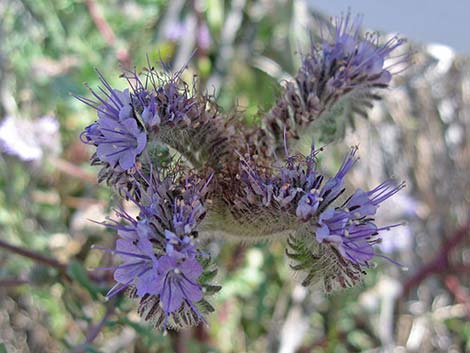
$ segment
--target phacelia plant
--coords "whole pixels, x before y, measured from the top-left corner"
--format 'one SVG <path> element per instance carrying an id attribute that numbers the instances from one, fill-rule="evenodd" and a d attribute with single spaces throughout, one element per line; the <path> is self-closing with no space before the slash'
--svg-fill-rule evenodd
<path id="1" fill-rule="evenodd" d="M 322 150 L 312 144 L 309 155 L 289 153 L 302 130 L 333 111 L 336 104 L 348 104 L 354 112 L 364 115 L 380 91 L 389 87 L 395 63 L 404 59 L 400 56 L 389 64 L 387 60 L 404 41 L 394 36 L 383 45 L 376 34 L 361 35 L 359 18 L 354 19 L 348 15 L 334 19 L 328 33 L 317 43 L 312 39 L 309 50 L 302 55 L 301 66 L 293 81 L 286 83 L 273 108 L 267 112 L 258 128 L 249 128 L 224 116 L 212 97 L 197 91 L 197 85 L 185 82 L 182 71 L 160 73 L 150 66 L 141 73 L 124 72 L 129 88 L 121 91 L 114 88 L 100 75 L 103 87 L 97 91 L 91 90 L 93 98 L 77 97 L 97 111 L 97 120 L 86 128 L 81 137 L 83 142 L 96 148 L 90 162 L 100 167 L 98 180 L 106 183 L 137 208 L 139 214 L 131 215 L 119 207 L 115 219 L 102 223 L 117 234 L 114 249 L 96 247 L 115 255 L 117 266 L 98 269 L 112 271 L 116 283 L 107 293 L 108 298 L 123 292 L 139 300 L 139 314 L 159 328 L 181 328 L 205 322 L 205 315 L 214 310 L 209 303 L 210 296 L 220 289 L 213 281 L 217 270 L 201 239 L 226 236 L 247 240 L 284 238 L 291 268 L 303 274 L 302 285 L 321 284 L 327 293 L 359 283 L 375 257 L 383 257 L 374 250 L 384 231 L 397 225 L 377 225 L 374 218 L 379 205 L 403 188 L 404 184 L 389 179 L 368 191 L 360 189 L 346 193 L 345 181 L 348 173 L 357 161 L 357 147 L 352 147 L 335 175 L 329 176 L 320 169 L 317 156 Z"/>

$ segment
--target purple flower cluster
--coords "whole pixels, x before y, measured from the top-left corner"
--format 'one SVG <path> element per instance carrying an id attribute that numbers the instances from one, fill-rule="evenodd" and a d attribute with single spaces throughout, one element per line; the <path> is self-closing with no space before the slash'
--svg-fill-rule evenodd
<path id="1" fill-rule="evenodd" d="M 278 168 L 278 172 L 265 170 L 264 176 L 259 172 L 260 168 L 253 163 L 242 158 L 240 166 L 244 195 L 253 208 L 268 208 L 276 210 L 280 213 L 289 213 L 296 216 L 301 224 L 306 224 L 316 242 L 330 245 L 335 248 L 344 259 L 360 266 L 368 267 L 371 259 L 375 256 L 382 256 L 376 254 L 373 246 L 380 241 L 380 232 L 394 226 L 382 227 L 377 227 L 374 222 L 374 214 L 381 203 L 395 194 L 404 187 L 404 183 L 398 184 L 393 180 L 387 180 L 368 192 L 358 189 L 343 203 L 339 205 L 333 205 L 345 191 L 345 177 L 357 160 L 356 156 L 357 147 L 351 149 L 335 176 L 328 178 L 317 169 L 316 155 L 319 151 L 312 146 L 309 156 L 288 156 L 285 166 Z"/>
<path id="2" fill-rule="evenodd" d="M 158 140 L 175 149 L 194 165 L 203 165 L 215 169 L 220 169 L 224 157 L 229 154 L 233 147 L 230 141 L 233 129 L 227 129 L 225 118 L 220 114 L 219 107 L 214 103 L 212 95 L 198 93 L 196 83 L 190 85 L 182 79 L 184 68 L 174 73 L 158 73 L 153 68 L 145 71 L 144 75 L 139 75 L 135 72 L 126 72 L 125 76 L 129 83 L 132 92 L 132 104 L 136 113 L 140 118 L 150 134 L 150 138 Z"/>
<path id="3" fill-rule="evenodd" d="M 197 110 L 197 98 L 191 93 L 191 89 L 181 77 L 183 69 L 173 74 L 161 74 L 149 68 L 144 77 L 144 81 L 136 72 L 129 72 L 125 73 L 126 78 L 132 91 L 132 104 L 135 109 L 140 115 L 144 123 L 149 130 L 159 131 L 159 129 L 166 126 L 173 127 L 177 126 L 182 127 L 190 125 L 192 119 L 196 118 Z"/>
<path id="4" fill-rule="evenodd" d="M 185 179 L 181 185 L 175 185 L 170 178 L 163 180 L 154 177 L 137 186 L 143 197 L 134 201 L 140 210 L 139 216 L 135 219 L 124 211 L 117 211 L 117 215 L 124 223 L 113 221 L 104 224 L 109 228 L 117 230 L 118 237 L 114 249 L 99 248 L 117 255 L 121 258 L 122 263 L 114 267 L 98 268 L 102 270 L 113 270 L 116 283 L 106 296 L 111 297 L 127 288 L 131 288 L 135 296 L 142 298 L 152 297 L 158 301 L 158 307 L 164 318 L 158 325 L 177 327 L 175 318 L 186 308 L 196 315 L 197 321 L 205 321 L 198 307 L 198 303 L 203 299 L 203 291 L 206 284 L 198 281 L 204 270 L 200 259 L 208 256 L 196 248 L 197 226 L 204 217 L 206 210 L 203 204 L 210 177 L 206 182 L 193 176 Z"/>
<path id="5" fill-rule="evenodd" d="M 361 17 L 352 18 L 350 12 L 343 16 L 334 18 L 332 24 L 329 28 L 330 36 L 325 35 L 318 43 L 311 39 L 310 50 L 302 55 L 301 65 L 293 81 L 288 81 L 285 86 L 284 91 L 274 107 L 266 114 L 264 127 L 258 131 L 253 139 L 258 147 L 258 153 L 266 150 L 269 157 L 273 151 L 282 149 L 284 127 L 287 131 L 287 135 L 290 139 L 299 137 L 303 128 L 322 115 L 326 115 L 335 104 L 347 104 L 352 113 L 367 116 L 366 110 L 372 106 L 372 100 L 380 98 L 376 92 L 389 86 L 395 66 L 408 60 L 407 54 L 395 56 L 390 64 L 385 63 L 397 49 L 404 44 L 404 40 L 396 36 L 381 44 L 378 34 L 374 33 L 361 34 Z M 336 120 L 341 117 L 337 113 Z"/>
<path id="6" fill-rule="evenodd" d="M 380 44 L 378 33 L 367 33 L 364 37 L 361 33 L 361 26 L 362 18 L 358 16 L 353 20 L 350 13 L 343 17 L 334 18 L 333 27 L 329 29 L 332 33 L 332 38 L 323 38 L 319 46 L 312 42 L 309 53 L 304 54 L 302 58 L 302 64 L 296 77 L 296 83 L 299 94 L 294 99 L 303 102 L 300 107 L 299 113 L 308 119 L 314 118 L 333 105 L 340 98 L 350 93 L 357 93 L 364 97 L 366 92 L 373 88 L 386 88 L 392 77 L 392 68 L 402 61 L 406 60 L 406 56 L 397 57 L 394 62 L 386 67 L 385 60 L 390 58 L 390 54 L 403 44 L 404 40 L 397 37 L 393 37 L 383 44 Z M 293 86 L 287 89 L 292 90 Z"/>
<path id="7" fill-rule="evenodd" d="M 78 99 L 97 110 L 98 120 L 85 128 L 81 136 L 82 142 L 96 146 L 96 157 L 102 162 L 117 170 L 127 170 L 135 166 L 137 157 L 145 150 L 148 140 L 153 138 L 152 134 L 159 134 L 162 128 L 186 127 L 190 125 L 191 119 L 198 118 L 197 105 L 197 99 L 191 94 L 188 86 L 181 78 L 182 70 L 172 75 L 160 75 L 151 69 L 147 74 L 144 84 L 138 74 L 134 72 L 125 72 L 130 88 L 122 91 L 113 89 L 100 73 L 99 78 L 105 89 L 100 88 L 101 95 L 92 90 L 91 91 L 96 100 L 91 100 L 84 97 L 77 97 Z"/>
<path id="8" fill-rule="evenodd" d="M 99 88 L 100 92 L 91 91 L 95 100 L 82 97 L 77 98 L 97 111 L 98 120 L 85 128 L 81 136 L 82 142 L 96 146 L 96 152 L 92 158 L 92 165 L 103 165 L 98 181 L 107 180 L 108 184 L 121 188 L 125 187 L 127 175 L 133 175 L 140 165 L 152 162 L 157 165 L 153 154 L 157 146 L 170 146 L 194 164 L 202 164 L 198 159 L 203 158 L 208 167 L 213 168 L 220 166 L 222 157 L 231 149 L 228 141 L 231 129 L 227 131 L 223 117 L 218 112 L 218 108 L 208 95 L 197 94 L 196 88 L 187 84 L 182 78 L 184 68 L 174 73 L 160 73 L 150 68 L 139 74 L 134 71 L 124 72 L 123 77 L 127 80 L 129 88 L 122 91 L 113 89 L 100 73 L 99 78 L 105 88 Z"/>

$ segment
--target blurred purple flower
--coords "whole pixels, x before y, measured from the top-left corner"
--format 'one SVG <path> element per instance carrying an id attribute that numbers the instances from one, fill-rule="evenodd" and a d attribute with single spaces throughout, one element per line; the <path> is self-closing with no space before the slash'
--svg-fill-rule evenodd
<path id="1" fill-rule="evenodd" d="M 0 123 L 0 148 L 5 152 L 9 154 L 14 155 L 25 161 L 40 161 L 45 155 L 50 154 L 54 155 L 59 153 L 60 147 L 59 122 L 54 117 L 48 116 L 44 116 L 33 121 L 7 117 Z"/>
<path id="2" fill-rule="evenodd" d="M 393 228 L 390 232 L 387 237 L 383 237 L 381 242 L 378 245 L 381 251 L 388 254 L 398 251 L 411 248 L 413 243 L 413 234 L 410 226 L 405 224 L 401 227 Z"/>
<path id="3" fill-rule="evenodd" d="M 206 50 L 210 47 L 211 43 L 211 38 L 208 26 L 204 23 L 202 23 L 198 28 L 197 35 L 197 39 L 198 47 L 204 50 Z"/>
<path id="4" fill-rule="evenodd" d="M 190 27 L 194 27 L 187 22 L 173 21 L 167 25 L 164 31 L 164 37 L 168 40 L 174 42 L 178 42 L 182 40 L 185 36 L 192 35 L 194 36 L 194 32 L 190 33 Z M 208 26 L 204 22 L 196 27 L 195 29 L 197 45 L 200 49 L 206 50 L 210 47 L 211 39 Z"/>
<path id="5" fill-rule="evenodd" d="M 388 236 L 383 238 L 378 247 L 385 253 L 393 253 L 393 252 L 411 248 L 413 244 L 413 224 L 417 216 L 417 210 L 420 206 L 420 202 L 409 195 L 405 193 L 401 193 L 387 201 L 387 208 L 379 209 L 377 213 L 377 218 L 384 222 L 395 219 L 405 218 L 408 222 L 401 227 L 397 227 L 390 230 Z"/>
<path id="6" fill-rule="evenodd" d="M 175 21 L 173 21 L 167 25 L 164 32 L 164 36 L 167 40 L 175 42 L 177 42 L 182 38 L 188 33 L 188 26 L 183 22 Z"/>

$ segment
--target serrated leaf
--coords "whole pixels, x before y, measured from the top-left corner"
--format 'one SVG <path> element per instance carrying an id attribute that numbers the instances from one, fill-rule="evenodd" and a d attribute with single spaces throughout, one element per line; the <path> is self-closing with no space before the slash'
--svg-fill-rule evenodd
<path id="1" fill-rule="evenodd" d="M 217 269 L 213 269 L 213 270 L 203 272 L 199 278 L 199 283 L 204 284 L 213 280 L 217 274 L 218 270 Z"/>
<path id="2" fill-rule="evenodd" d="M 203 299 L 197 303 L 197 306 L 200 311 L 201 309 L 201 312 L 209 313 L 214 312 L 215 309 L 214 308 L 210 303 Z"/>
<path id="3" fill-rule="evenodd" d="M 329 244 L 319 244 L 312 240 L 310 241 L 303 236 L 297 234 L 290 237 L 287 242 L 288 246 L 286 250 L 286 255 L 294 262 L 289 265 L 295 271 L 304 271 L 306 275 L 301 284 L 306 287 L 319 283 L 323 285 L 325 292 L 330 293 L 340 289 L 351 287 L 360 282 L 364 274 L 359 265 L 346 260 Z"/>
<path id="4" fill-rule="evenodd" d="M 205 295 L 212 295 L 220 291 L 222 287 L 217 285 L 205 285 L 203 286 Z"/>

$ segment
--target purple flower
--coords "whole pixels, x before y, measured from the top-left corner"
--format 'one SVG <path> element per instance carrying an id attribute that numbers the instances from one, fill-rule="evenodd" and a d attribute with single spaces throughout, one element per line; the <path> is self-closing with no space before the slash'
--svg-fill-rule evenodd
<path id="1" fill-rule="evenodd" d="M 123 260 L 124 264 L 117 267 L 114 273 L 114 279 L 119 283 L 126 286 L 132 283 L 137 289 L 137 293 L 140 297 L 146 294 L 152 294 L 151 283 L 155 281 L 156 275 L 156 271 L 158 267 L 158 262 L 154 252 L 152 244 L 148 238 L 140 238 L 134 240 L 122 239 L 118 239 L 116 243 L 116 248 L 114 252 L 120 256 Z M 108 296 L 112 296 L 118 292 L 111 290 Z"/>
<path id="2" fill-rule="evenodd" d="M 361 35 L 361 17 L 351 19 L 351 13 L 335 19 L 329 28 L 321 33 L 328 33 L 317 43 L 312 38 L 309 51 L 301 55 L 301 65 L 293 81 L 288 81 L 276 104 L 264 117 L 262 127 L 254 131 L 251 140 L 258 154 L 272 158 L 282 150 L 283 131 L 287 131 L 289 138 L 300 139 L 303 129 L 322 116 L 330 121 L 325 121 L 324 136 L 332 139 L 344 129 L 344 120 L 340 121 L 340 115 L 331 114 L 331 108 L 336 104 L 345 104 L 349 106 L 347 114 L 359 114 L 367 118 L 367 110 L 373 105 L 371 101 L 380 98 L 377 90 L 387 88 L 394 73 L 394 68 L 408 59 L 408 54 L 391 56 L 405 41 L 395 36 L 382 45 L 377 34 Z"/>
<path id="3" fill-rule="evenodd" d="M 362 17 L 358 16 L 353 20 L 349 12 L 345 16 L 335 18 L 334 25 L 334 35 L 331 42 L 324 39 L 322 45 L 323 64 L 326 70 L 330 70 L 333 74 L 328 82 L 332 89 L 348 89 L 353 88 L 358 85 L 387 85 L 391 78 L 390 67 L 384 68 L 385 59 L 398 47 L 403 44 L 404 40 L 397 37 L 394 37 L 381 46 L 378 35 L 374 33 L 369 33 L 364 36 L 361 35 Z"/>
<path id="4" fill-rule="evenodd" d="M 379 242 L 381 238 L 379 233 L 384 230 L 388 230 L 396 225 L 379 228 L 375 225 L 373 217 L 375 214 L 379 204 L 395 194 L 404 187 L 404 183 L 398 184 L 393 180 L 388 180 L 368 192 L 358 189 L 341 207 L 325 209 L 318 217 L 317 226 L 315 233 L 316 240 L 321 243 L 325 242 L 334 246 L 345 259 L 364 266 L 368 266 L 367 261 L 371 260 L 376 255 L 373 246 Z M 392 262 L 395 261 L 386 258 Z"/>
<path id="5" fill-rule="evenodd" d="M 152 284 L 154 292 L 159 293 L 160 297 L 160 301 L 166 317 L 170 314 L 180 309 L 183 303 L 187 303 L 202 319 L 194 304 L 203 298 L 202 286 L 197 282 L 202 272 L 202 267 L 196 259 L 191 257 L 181 260 L 174 256 L 166 255 L 159 259 L 158 275 L 156 281 Z"/>
<path id="6" fill-rule="evenodd" d="M 306 156 L 288 156 L 285 165 L 279 168 L 279 175 L 274 174 L 274 166 L 270 169 L 264 168 L 268 172 L 263 177 L 258 170 L 261 169 L 253 161 L 242 159 L 240 164 L 242 185 L 246 200 L 240 204 L 248 202 L 254 205 L 273 208 L 287 212 L 294 213 L 301 221 L 306 221 L 324 210 L 344 192 L 344 178 L 357 160 L 355 156 L 358 147 L 353 147 L 346 157 L 336 175 L 323 183 L 325 176 L 318 170 L 315 158 L 319 151 L 312 143 L 310 155 Z"/>
<path id="7" fill-rule="evenodd" d="M 344 234 L 346 225 L 347 225 L 349 217 L 348 213 L 330 208 L 321 213 L 318 219 L 318 224 L 316 232 L 316 237 L 317 241 L 321 243 L 325 240 L 331 240 L 331 237 L 342 237 Z"/>
<path id="8" fill-rule="evenodd" d="M 192 238 L 188 236 L 184 236 L 183 238 L 179 237 L 175 234 L 169 230 L 165 230 L 166 246 L 166 253 L 171 256 L 175 258 L 180 260 L 182 259 L 195 257 L 198 253 L 194 245 L 194 242 Z"/>
<path id="9" fill-rule="evenodd" d="M 341 244 L 337 245 L 339 251 L 343 257 L 361 265 L 367 265 L 367 261 L 369 261 L 376 255 L 373 247 L 379 238 L 378 235 L 380 230 L 373 222 L 365 222 L 361 223 L 353 223 L 349 225 L 344 234 Z"/>
<path id="10" fill-rule="evenodd" d="M 92 90 L 91 91 L 97 101 L 95 101 L 82 97 L 77 97 L 78 99 L 97 110 L 98 114 L 98 121 L 88 126 L 81 135 L 81 140 L 85 143 L 95 145 L 97 148 L 96 154 L 99 159 L 113 167 L 118 165 L 122 170 L 127 170 L 133 167 L 136 161 L 137 156 L 141 154 L 147 145 L 147 136 L 146 132 L 141 130 L 136 119 L 133 114 L 133 109 L 131 103 L 131 97 L 128 90 L 120 91 L 112 88 L 100 73 L 99 78 L 107 90 L 100 89 L 104 96 L 103 98 Z"/>
<path id="11" fill-rule="evenodd" d="M 150 178 L 140 175 L 143 181 L 135 182 L 134 186 L 137 191 L 138 199 L 134 198 L 132 195 L 128 195 L 138 206 L 140 210 L 140 217 L 145 218 L 159 220 L 153 223 L 163 237 L 167 231 L 182 239 L 186 236 L 193 236 L 197 227 L 203 219 L 207 211 L 204 205 L 205 199 L 207 195 L 209 185 L 212 180 L 213 173 L 206 180 L 195 175 L 186 176 L 181 180 L 175 180 L 175 174 L 179 168 L 175 166 L 175 171 L 167 170 L 168 175 L 162 175 L 160 170 L 154 170 L 152 166 Z"/>
<path id="12" fill-rule="evenodd" d="M 325 243 L 335 248 L 344 259 L 354 264 L 361 266 L 369 267 L 369 262 L 376 254 L 373 246 L 378 238 L 376 237 L 375 241 L 371 239 L 378 234 L 379 229 L 371 222 L 362 224 L 352 224 L 343 228 L 340 225 L 341 222 L 338 218 L 336 225 L 334 220 L 327 221 L 328 225 L 323 224 L 323 227 L 317 233 L 317 240 L 320 234 L 324 232 L 329 234 L 323 237 L 320 243 Z M 334 229 L 334 228 L 326 230 L 324 229 L 331 226 L 335 226 L 338 228 Z M 344 219 L 342 221 L 346 223 Z"/>
<path id="13" fill-rule="evenodd" d="M 164 31 L 164 37 L 170 41 L 176 42 L 178 41 L 186 35 L 187 35 L 188 31 L 188 25 L 183 22 L 173 21 L 168 24 L 167 25 Z"/>
<path id="14" fill-rule="evenodd" d="M 143 152 L 147 142 L 147 137 L 145 132 L 141 131 L 137 125 L 137 121 L 133 118 L 130 118 L 118 121 L 108 118 L 100 118 L 98 122 L 101 135 L 93 141 L 97 146 L 97 157 L 113 166 L 118 163 L 121 168 L 125 170 L 129 169 L 134 166 L 137 156 Z"/>
<path id="15" fill-rule="evenodd" d="M 206 213 L 206 210 L 203 206 L 201 202 L 197 200 L 192 204 L 188 204 L 181 200 L 177 200 L 175 207 L 175 212 L 173 218 L 173 223 L 176 233 L 180 235 L 186 234 L 190 234 Z"/>
<path id="16" fill-rule="evenodd" d="M 379 229 L 372 221 L 354 222 L 351 221 L 351 215 L 346 211 L 340 209 L 336 210 L 331 208 L 324 211 L 319 217 L 315 234 L 316 238 L 319 243 L 326 243 L 331 245 L 336 248 L 341 255 L 347 260 L 368 267 L 367 261 L 371 260 L 375 255 L 373 245 L 377 243 L 379 232 L 384 229 Z"/>
<path id="17" fill-rule="evenodd" d="M 119 266 L 100 268 L 96 270 L 113 270 L 116 283 L 109 291 L 106 297 L 112 297 L 128 287 L 134 288 L 134 295 L 143 298 L 150 295 L 158 298 L 165 317 L 165 328 L 169 315 L 175 315 L 185 302 L 200 320 L 204 320 L 195 304 L 203 298 L 203 286 L 197 282 L 203 271 L 201 264 L 197 261 L 197 256 L 203 255 L 197 249 L 193 238 L 189 236 L 180 237 L 166 229 L 163 237 L 161 237 L 153 226 L 157 220 L 143 217 L 137 220 L 130 216 L 125 211 L 117 211 L 117 215 L 124 220 L 125 224 L 115 221 L 103 224 L 107 227 L 116 230 L 119 236 L 114 249 L 98 248 L 119 256 L 122 262 Z"/>
<path id="18" fill-rule="evenodd" d="M 97 268 L 97 270 L 110 270 L 114 271 L 114 278 L 117 282 L 110 290 L 107 295 L 108 298 L 112 297 L 123 290 L 130 286 L 136 287 L 138 296 L 142 296 L 150 292 L 149 284 L 155 281 L 158 264 L 153 245 L 151 241 L 153 232 L 149 225 L 142 221 L 138 222 L 133 219 L 125 213 L 118 213 L 131 223 L 123 225 L 116 222 L 105 224 L 107 227 L 118 230 L 119 239 L 116 240 L 115 249 L 110 249 L 98 247 L 96 248 L 118 255 L 123 262 L 120 266 L 104 268 Z"/>
<path id="19" fill-rule="evenodd" d="M 290 212 L 297 209 L 298 200 L 307 193 L 311 193 L 319 187 L 324 177 L 317 172 L 315 157 L 318 152 L 312 144 L 311 153 L 307 156 L 289 156 L 284 166 L 277 168 L 275 166 L 268 168 L 260 167 L 252 160 L 241 157 L 240 166 L 241 182 L 245 200 L 240 200 L 240 204 L 248 203 L 265 207 L 269 207 Z M 309 212 L 304 208 L 299 209 L 299 214 L 304 214 Z M 274 174 L 274 170 L 279 170 L 278 175 Z M 260 171 L 264 169 L 265 171 L 263 176 Z M 305 197 L 302 202 L 308 202 Z"/>
<path id="20" fill-rule="evenodd" d="M 202 315 L 213 310 L 203 297 L 203 288 L 214 293 L 220 288 L 207 283 L 217 271 L 204 272 L 210 262 L 210 256 L 199 250 L 196 243 L 197 229 L 206 212 L 204 203 L 212 175 L 207 180 L 192 174 L 186 177 L 181 166 L 172 170 L 168 170 L 163 173 L 150 166 L 150 176 L 145 175 L 140 169 L 136 173 L 140 176 L 133 187 L 134 193 L 126 192 L 126 196 L 139 208 L 139 214 L 136 219 L 121 209 L 115 212 L 120 220 L 112 220 L 103 225 L 117 231 L 119 237 L 114 249 L 99 248 L 119 256 L 121 264 L 117 266 L 98 269 L 114 271 L 114 278 L 117 282 L 109 292 L 108 297 L 113 296 L 127 288 L 129 296 L 140 298 L 139 313 L 147 319 L 154 316 L 157 326 L 165 328 L 196 324 L 204 319 Z M 204 283 L 200 283 L 202 272 L 206 274 Z"/>
<path id="21" fill-rule="evenodd" d="M 354 157 L 357 151 L 357 147 L 353 147 L 350 152 L 345 158 L 340 168 L 334 177 L 329 179 L 321 189 L 320 196 L 322 199 L 321 208 L 324 209 L 340 196 L 344 191 L 344 179 L 346 175 L 358 159 Z"/>
<path id="22" fill-rule="evenodd" d="M 202 23 L 199 27 L 198 25 L 197 34 L 197 43 L 200 49 L 206 50 L 210 47 L 211 43 L 211 38 L 208 26 L 204 23 Z"/>
<path id="23" fill-rule="evenodd" d="M 402 183 L 397 185 L 395 180 L 387 180 L 368 192 L 363 191 L 362 189 L 358 189 L 345 204 L 346 207 L 354 218 L 360 218 L 368 216 L 374 216 L 379 205 L 381 203 L 395 194 L 403 188 L 406 184 Z"/>
<path id="24" fill-rule="evenodd" d="M 98 268 L 98 270 L 113 270 L 116 283 L 106 296 L 110 298 L 130 286 L 135 287 L 137 296 L 142 297 L 149 295 L 159 296 L 166 317 L 179 309 L 184 301 L 203 320 L 194 304 L 203 298 L 202 287 L 197 281 L 202 273 L 202 267 L 196 259 L 198 252 L 193 241 L 190 237 L 179 238 L 173 233 L 167 230 L 165 234 L 167 243 L 164 249 L 159 248 L 155 232 L 146 221 L 136 221 L 126 214 L 119 213 L 131 222 L 127 226 L 115 222 L 106 226 L 118 230 L 119 238 L 114 249 L 99 248 L 117 254 L 124 262 L 119 266 L 104 268 Z"/>
<path id="25" fill-rule="evenodd" d="M 94 141 L 98 141 L 102 136 L 100 129 L 100 125 L 96 122 L 94 122 L 86 127 L 80 136 L 81 141 L 86 144 L 96 144 L 98 143 Z"/>
<path id="26" fill-rule="evenodd" d="M 141 115 L 144 122 L 149 128 L 152 128 L 156 126 L 160 125 L 161 121 L 158 110 L 158 106 L 156 100 L 154 96 L 150 96 L 146 101 L 144 104 L 144 107 Z"/>
<path id="27" fill-rule="evenodd" d="M 306 221 L 316 214 L 320 203 L 322 199 L 319 195 L 318 190 L 312 190 L 307 193 L 299 200 L 296 211 L 296 215 L 300 220 Z"/>

